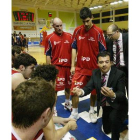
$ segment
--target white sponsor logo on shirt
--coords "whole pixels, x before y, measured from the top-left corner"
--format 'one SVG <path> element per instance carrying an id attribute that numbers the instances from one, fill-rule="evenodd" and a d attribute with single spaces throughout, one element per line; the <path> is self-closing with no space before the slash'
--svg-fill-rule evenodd
<path id="1" fill-rule="evenodd" d="M 54 45 L 58 44 L 62 41 L 55 42 L 57 41 L 54 41 Z"/>
<path id="2" fill-rule="evenodd" d="M 83 85 L 83 82 L 79 82 L 75 81 L 74 85 L 78 85 L 76 86 L 81 85 L 79 86 Z"/>
<path id="3" fill-rule="evenodd" d="M 63 59 L 59 58 L 59 62 L 68 62 L 68 59 Z"/>
<path id="4" fill-rule="evenodd" d="M 57 77 L 57 81 L 65 81 L 65 78 L 63 78 Z"/>
<path id="5" fill-rule="evenodd" d="M 79 36 L 79 40 L 84 39 L 86 37 Z"/>
<path id="6" fill-rule="evenodd" d="M 56 84 L 58 87 L 61 86 L 65 85 L 64 84 L 63 82 L 58 82 L 60 83 Z"/>
<path id="7" fill-rule="evenodd" d="M 64 43 L 69 43 L 68 39 L 67 41 L 66 39 Z"/>
<path id="8" fill-rule="evenodd" d="M 94 41 L 96 40 L 92 37 L 91 37 L 87 40 Z"/>
<path id="9" fill-rule="evenodd" d="M 81 60 L 84 61 L 90 61 L 90 57 L 83 57 L 82 55 Z"/>

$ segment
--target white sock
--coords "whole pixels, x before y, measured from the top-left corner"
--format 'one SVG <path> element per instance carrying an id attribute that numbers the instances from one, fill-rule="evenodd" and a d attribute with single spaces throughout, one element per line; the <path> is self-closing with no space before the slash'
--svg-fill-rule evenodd
<path id="1" fill-rule="evenodd" d="M 92 106 L 90 106 L 90 111 L 93 112 L 94 112 L 94 107 Z"/>
<path id="2" fill-rule="evenodd" d="M 72 113 L 78 113 L 78 108 L 73 108 L 72 111 Z"/>
<path id="3" fill-rule="evenodd" d="M 69 103 L 70 99 L 65 99 L 65 103 Z"/>

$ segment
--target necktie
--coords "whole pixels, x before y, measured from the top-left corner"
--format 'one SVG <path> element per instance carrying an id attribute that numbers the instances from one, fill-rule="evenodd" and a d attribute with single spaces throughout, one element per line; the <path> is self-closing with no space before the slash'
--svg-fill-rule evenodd
<path id="1" fill-rule="evenodd" d="M 106 96 L 102 95 L 101 98 L 101 105 L 102 107 L 106 106 Z M 106 81 L 106 77 L 105 79 L 106 74 L 103 74 L 101 80 L 101 87 L 105 86 Z"/>
<path id="2" fill-rule="evenodd" d="M 117 40 L 116 43 L 116 67 L 119 68 L 120 66 L 120 48 Z"/>

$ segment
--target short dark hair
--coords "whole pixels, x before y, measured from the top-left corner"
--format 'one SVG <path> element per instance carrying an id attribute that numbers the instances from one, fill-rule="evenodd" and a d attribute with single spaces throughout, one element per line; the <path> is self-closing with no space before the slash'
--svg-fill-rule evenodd
<path id="1" fill-rule="evenodd" d="M 97 63 L 98 61 L 99 56 L 100 57 L 104 57 L 109 56 L 110 58 L 110 53 L 107 51 L 102 51 L 98 53 L 97 58 Z"/>
<path id="2" fill-rule="evenodd" d="M 26 53 L 21 53 L 23 54 L 20 54 L 15 58 L 14 65 L 15 68 L 18 69 L 20 65 L 24 65 L 25 67 L 29 66 L 33 64 L 36 65 L 37 63 L 36 59 L 32 56 Z"/>
<path id="3" fill-rule="evenodd" d="M 17 86 L 17 87 L 12 95 L 12 111 L 13 119 L 12 121 L 14 126 L 18 128 L 27 128 L 33 125 L 40 117 L 43 112 L 48 108 L 49 108 L 52 110 L 54 105 L 56 101 L 55 94 L 55 90 L 51 84 L 40 77 L 36 77 L 34 78 L 25 82 L 23 82 Z"/>
<path id="4" fill-rule="evenodd" d="M 20 54 L 22 50 L 20 46 L 13 46 L 12 49 L 12 55 L 15 56 L 15 52 L 18 54 Z"/>
<path id="5" fill-rule="evenodd" d="M 80 11 L 80 17 L 81 19 L 85 19 L 89 17 L 90 19 L 92 16 L 91 10 L 87 7 L 83 7 Z"/>
<path id="6" fill-rule="evenodd" d="M 35 72 L 34 70 L 31 76 L 31 78 L 33 78 L 37 76 L 40 77 L 44 78 L 46 81 L 50 82 L 52 80 L 54 82 L 58 73 L 58 69 L 55 69 L 57 68 L 53 65 L 41 64 L 43 65 L 38 65 L 35 70 Z"/>

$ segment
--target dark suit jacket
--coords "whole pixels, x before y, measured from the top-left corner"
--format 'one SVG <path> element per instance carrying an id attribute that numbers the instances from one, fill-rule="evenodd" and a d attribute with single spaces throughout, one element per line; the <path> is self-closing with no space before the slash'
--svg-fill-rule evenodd
<path id="1" fill-rule="evenodd" d="M 127 69 L 128 69 L 128 33 L 122 33 L 123 48 L 123 52 L 125 64 Z M 110 52 L 111 56 L 111 61 L 113 61 L 113 41 L 107 38 L 106 41 L 107 51 Z"/>
<path id="2" fill-rule="evenodd" d="M 123 72 L 119 70 L 115 67 L 111 67 L 110 75 L 109 76 L 108 80 L 107 87 L 109 87 L 113 88 L 114 93 L 115 91 L 116 96 L 115 100 L 112 102 L 111 98 L 109 97 L 106 98 L 108 103 L 115 109 L 120 110 L 127 110 L 128 108 L 128 101 L 125 95 L 126 95 L 125 92 L 125 78 L 124 80 L 125 75 L 124 72 Z M 87 84 L 83 89 L 85 93 L 84 97 L 85 96 L 87 95 L 94 89 L 96 89 L 97 95 L 97 114 L 99 114 L 100 105 L 101 99 L 101 92 L 100 94 L 101 86 L 101 73 L 100 69 L 95 69 L 92 73 L 91 79 L 90 80 Z"/>

